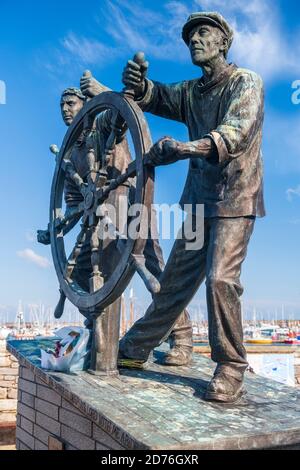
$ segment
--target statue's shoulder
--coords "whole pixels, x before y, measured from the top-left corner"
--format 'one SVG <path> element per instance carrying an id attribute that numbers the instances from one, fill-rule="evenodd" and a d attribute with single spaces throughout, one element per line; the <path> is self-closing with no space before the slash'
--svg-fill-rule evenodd
<path id="1" fill-rule="evenodd" d="M 253 71 L 246 68 L 238 67 L 237 66 L 230 77 L 232 81 L 245 80 L 245 82 L 253 82 L 258 85 L 256 86 L 263 87 L 263 81 L 260 75 L 257 73 Z"/>

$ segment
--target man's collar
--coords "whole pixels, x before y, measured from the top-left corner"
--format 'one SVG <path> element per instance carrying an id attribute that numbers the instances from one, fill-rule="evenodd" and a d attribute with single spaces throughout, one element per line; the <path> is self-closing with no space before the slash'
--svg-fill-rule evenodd
<path id="1" fill-rule="evenodd" d="M 222 82 L 226 79 L 230 77 L 234 70 L 236 70 L 237 66 L 235 64 L 231 63 L 216 77 L 212 80 L 204 84 L 203 81 L 203 77 L 200 78 L 197 85 L 198 85 L 198 89 L 201 93 L 204 92 L 218 84 Z"/>

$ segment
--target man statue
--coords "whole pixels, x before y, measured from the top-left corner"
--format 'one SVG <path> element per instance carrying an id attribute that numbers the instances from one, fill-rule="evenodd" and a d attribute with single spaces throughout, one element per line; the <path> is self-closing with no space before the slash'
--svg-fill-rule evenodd
<path id="1" fill-rule="evenodd" d="M 217 365 L 214 375 L 207 388 L 205 399 L 226 402 L 235 402 L 244 394 L 243 377 L 248 365 L 243 340 L 240 297 L 243 291 L 240 281 L 241 270 L 256 218 L 265 216 L 263 197 L 263 174 L 261 152 L 262 131 L 264 111 L 263 82 L 257 74 L 227 62 L 227 54 L 233 40 L 233 31 L 225 19 L 217 12 L 196 12 L 189 17 L 183 28 L 182 36 L 190 51 L 192 62 L 202 69 L 202 78 L 168 85 L 146 79 L 144 70 L 132 61 L 128 62 L 123 74 L 123 84 L 134 89 L 136 99 L 142 109 L 157 115 L 185 123 L 189 132 L 189 142 L 179 142 L 168 137 L 163 138 L 151 148 L 148 157 L 151 165 L 165 165 L 184 159 L 190 158 L 189 172 L 180 205 L 191 204 L 196 215 L 196 204 L 204 204 L 204 243 L 202 248 L 195 251 L 187 250 L 185 238 L 176 241 L 161 278 L 161 291 L 153 296 L 153 301 L 146 313 L 127 333 L 120 343 L 120 355 L 129 359 L 146 361 L 151 350 L 158 345 L 171 328 L 180 313 L 188 304 L 205 278 L 210 342 L 212 359 Z"/>
<path id="2" fill-rule="evenodd" d="M 167 365 L 185 365 L 191 363 L 193 346 L 192 337 L 192 328 L 188 312 L 184 310 L 177 320 L 168 337 L 171 349 L 165 355 L 163 363 Z M 87 97 L 91 98 L 103 92 L 109 90 L 88 73 L 81 78 L 81 89 L 75 88 L 68 88 L 62 93 L 60 105 L 62 117 L 66 125 L 70 126 L 78 112 L 82 109 Z M 164 268 L 164 262 L 161 248 L 158 239 L 149 237 L 147 241 L 144 254 L 146 259 L 146 267 L 155 277 L 159 279 Z M 73 277 L 85 290 L 89 290 L 88 282 L 92 270 L 90 259 L 91 255 L 89 239 L 82 248 L 73 273 Z M 115 148 L 114 153 L 111 157 L 115 167 L 108 169 L 110 178 L 115 178 L 126 170 L 130 161 L 130 154 L 126 138 L 121 138 Z M 95 144 L 103 149 L 110 132 L 110 112 L 103 112 L 97 118 L 94 132 Z M 66 212 L 77 206 L 82 200 L 82 195 L 73 181 L 67 178 L 65 184 L 65 191 Z M 84 179 L 86 170 L 85 151 L 81 144 L 81 138 L 74 147 L 71 158 L 74 166 L 79 175 Z M 114 244 L 106 248 L 107 258 L 110 265 L 105 267 L 105 271 L 109 272 L 118 262 L 119 254 Z M 43 244 L 50 244 L 50 235 L 49 230 L 38 230 L 38 241 Z M 124 194 L 128 191 L 127 187 L 121 187 L 117 189 L 117 195 Z M 115 199 L 112 203 L 118 205 Z"/>

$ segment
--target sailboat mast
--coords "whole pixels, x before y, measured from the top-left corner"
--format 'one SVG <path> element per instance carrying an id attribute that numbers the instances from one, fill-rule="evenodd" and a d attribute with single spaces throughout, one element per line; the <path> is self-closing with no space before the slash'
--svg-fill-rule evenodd
<path id="1" fill-rule="evenodd" d="M 121 336 L 124 336 L 127 330 L 126 312 L 125 296 L 122 293 L 121 300 Z"/>
<path id="2" fill-rule="evenodd" d="M 133 289 L 131 289 L 130 292 L 130 319 L 129 324 L 130 322 L 130 328 L 133 325 L 134 321 L 134 302 Z"/>

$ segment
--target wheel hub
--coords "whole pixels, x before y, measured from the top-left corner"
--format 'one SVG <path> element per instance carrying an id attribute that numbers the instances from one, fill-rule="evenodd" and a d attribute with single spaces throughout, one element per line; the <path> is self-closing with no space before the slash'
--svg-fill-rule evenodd
<path id="1" fill-rule="evenodd" d="M 84 202 L 85 204 L 85 209 L 88 210 L 93 206 L 94 202 L 94 193 L 93 191 L 89 191 L 85 196 Z"/>

